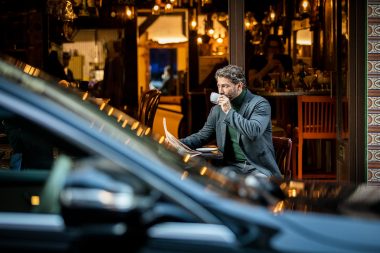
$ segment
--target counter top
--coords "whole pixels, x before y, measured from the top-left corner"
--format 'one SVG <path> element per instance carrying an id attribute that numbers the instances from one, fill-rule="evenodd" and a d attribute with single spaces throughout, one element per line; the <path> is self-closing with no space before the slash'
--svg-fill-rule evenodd
<path id="1" fill-rule="evenodd" d="M 251 91 L 256 94 L 263 96 L 275 96 L 273 97 L 280 96 L 292 96 L 311 95 L 330 95 L 332 91 L 328 90 L 320 90 L 300 91 L 273 91 L 273 92 L 262 90 L 264 89 L 252 89 Z"/>

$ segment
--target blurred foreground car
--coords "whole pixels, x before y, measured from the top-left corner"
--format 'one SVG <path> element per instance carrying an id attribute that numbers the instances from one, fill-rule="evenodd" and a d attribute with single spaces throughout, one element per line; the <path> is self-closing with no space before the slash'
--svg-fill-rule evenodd
<path id="1" fill-rule="evenodd" d="M 379 188 L 338 184 L 270 181 L 254 178 L 229 178 L 219 173 L 202 158 L 177 154 L 166 145 L 163 137 L 155 134 L 132 118 L 104 103 L 102 99 L 92 98 L 87 92 L 61 87 L 37 69 L 12 59 L 2 59 L 0 63 L 0 115 L 4 133 L 10 134 L 7 124 L 12 123 L 24 147 L 22 171 L 13 171 L 3 168 L 0 172 L 0 252 L 86 252 L 92 251 L 151 252 L 380 252 L 380 241 L 376 239 L 380 233 Z M 42 153 L 51 151 L 52 158 Z"/>

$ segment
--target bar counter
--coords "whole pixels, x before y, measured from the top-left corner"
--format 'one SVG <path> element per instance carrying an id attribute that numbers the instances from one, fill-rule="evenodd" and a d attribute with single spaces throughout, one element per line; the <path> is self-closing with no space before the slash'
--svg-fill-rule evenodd
<path id="1" fill-rule="evenodd" d="M 304 95 L 331 95 L 331 90 L 318 90 L 298 91 L 266 91 L 262 89 L 251 89 L 252 92 L 258 95 L 265 97 L 294 97 Z"/>

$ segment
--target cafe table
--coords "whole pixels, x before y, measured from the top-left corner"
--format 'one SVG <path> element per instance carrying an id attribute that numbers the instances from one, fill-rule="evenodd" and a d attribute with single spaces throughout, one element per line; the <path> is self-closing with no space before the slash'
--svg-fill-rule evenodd
<path id="1" fill-rule="evenodd" d="M 200 153 L 200 156 L 204 158 L 207 162 L 207 164 L 211 164 L 215 166 L 218 166 L 222 164 L 223 162 L 223 154 L 219 149 L 218 150 L 216 145 L 207 145 L 201 148 L 215 148 L 215 150 L 209 151 L 204 151 Z M 198 149 L 197 149 L 198 151 L 200 150 Z"/>

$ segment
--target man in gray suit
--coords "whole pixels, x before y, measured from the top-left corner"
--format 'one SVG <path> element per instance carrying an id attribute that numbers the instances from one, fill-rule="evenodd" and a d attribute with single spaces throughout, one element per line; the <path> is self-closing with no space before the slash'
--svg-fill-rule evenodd
<path id="1" fill-rule="evenodd" d="M 246 80 L 243 68 L 233 65 L 229 65 L 217 70 L 215 76 L 220 96 L 217 100 L 217 105 L 212 108 L 205 124 L 201 130 L 181 140 L 181 142 L 193 149 L 195 149 L 207 144 L 216 138 L 217 145 L 220 151 L 223 152 L 223 172 L 232 172 L 245 175 L 252 174 L 258 176 L 269 177 L 273 176 L 277 177 L 281 177 L 281 173 L 277 165 L 272 141 L 271 108 L 269 102 L 262 97 L 252 94 L 246 87 Z"/>

